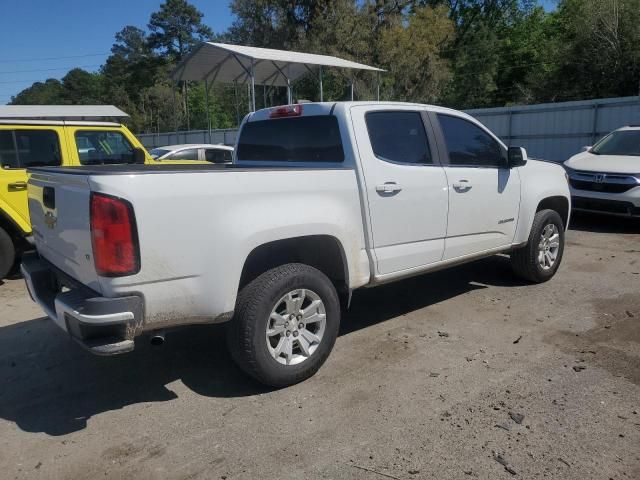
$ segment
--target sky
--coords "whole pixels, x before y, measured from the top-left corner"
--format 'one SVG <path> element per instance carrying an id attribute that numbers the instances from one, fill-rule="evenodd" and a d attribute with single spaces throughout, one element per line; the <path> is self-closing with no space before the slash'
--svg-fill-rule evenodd
<path id="1" fill-rule="evenodd" d="M 145 29 L 151 12 L 158 10 L 161 0 L 0 0 L 0 46 L 0 104 L 8 103 L 13 95 L 37 81 L 43 81 L 49 78 L 61 78 L 70 69 L 80 67 L 94 72 L 105 60 L 113 43 L 115 34 L 128 24 Z M 204 15 L 204 22 L 217 33 L 224 31 L 234 21 L 228 7 L 229 0 L 190 0 Z M 541 0 L 546 9 L 554 8 L 555 0 Z"/>
<path id="2" fill-rule="evenodd" d="M 114 41 L 114 34 L 128 24 L 146 29 L 150 13 L 158 10 L 162 0 L 0 0 L 0 87 L 0 104 L 8 103 L 13 95 L 37 81 L 43 81 L 49 78 L 61 78 L 70 68 L 81 67 L 90 71 L 96 70 L 105 60 Z M 204 22 L 217 33 L 225 30 L 234 21 L 228 7 L 229 2 L 224 0 L 190 0 L 204 15 Z"/>

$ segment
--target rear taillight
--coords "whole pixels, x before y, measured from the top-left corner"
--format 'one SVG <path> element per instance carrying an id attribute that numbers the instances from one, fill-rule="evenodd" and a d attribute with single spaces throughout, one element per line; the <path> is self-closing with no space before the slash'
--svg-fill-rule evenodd
<path id="1" fill-rule="evenodd" d="M 295 104 L 293 105 L 288 105 L 276 107 L 271 109 L 270 114 L 270 118 L 275 118 L 294 117 L 302 115 L 302 104 Z"/>
<path id="2" fill-rule="evenodd" d="M 97 273 L 101 276 L 122 276 L 136 274 L 140 268 L 140 261 L 137 231 L 133 209 L 130 203 L 119 198 L 93 192 L 91 196 L 91 212 L 90 217 L 94 262 Z"/>

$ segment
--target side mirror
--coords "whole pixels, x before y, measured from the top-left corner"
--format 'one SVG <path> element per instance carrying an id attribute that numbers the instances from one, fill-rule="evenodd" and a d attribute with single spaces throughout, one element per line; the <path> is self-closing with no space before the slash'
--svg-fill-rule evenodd
<path id="1" fill-rule="evenodd" d="M 581 149 L 582 152 L 587 152 L 593 147 L 591 146 L 583 146 Z"/>
<path id="2" fill-rule="evenodd" d="M 137 164 L 144 164 L 146 159 L 146 155 L 144 150 L 140 148 L 134 148 L 134 153 L 133 151 L 134 159 L 134 163 Z"/>
<path id="3" fill-rule="evenodd" d="M 523 166 L 527 163 L 528 157 L 525 147 L 509 147 L 508 152 L 508 164 L 509 168 L 520 167 L 518 166 Z"/>

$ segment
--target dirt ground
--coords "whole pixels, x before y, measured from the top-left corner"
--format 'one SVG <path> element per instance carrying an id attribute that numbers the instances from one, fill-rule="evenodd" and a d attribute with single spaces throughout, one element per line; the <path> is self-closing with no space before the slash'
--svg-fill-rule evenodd
<path id="1" fill-rule="evenodd" d="M 29 299 L 20 278 L 0 285 L 0 478 L 82 479 L 87 478 L 234 479 L 238 478 L 443 479 L 485 478 L 640 479 L 640 221 L 580 216 L 573 223 L 560 272 L 550 283 L 532 286 L 514 280 L 505 257 L 496 257 L 458 268 L 356 293 L 351 311 L 344 316 L 341 333 L 330 359 L 315 377 L 299 385 L 281 390 L 268 390 L 243 376 L 226 354 L 219 327 L 199 327 L 168 334 L 165 346 L 155 348 L 142 338 L 133 353 L 115 358 L 95 358 L 70 341 Z"/>

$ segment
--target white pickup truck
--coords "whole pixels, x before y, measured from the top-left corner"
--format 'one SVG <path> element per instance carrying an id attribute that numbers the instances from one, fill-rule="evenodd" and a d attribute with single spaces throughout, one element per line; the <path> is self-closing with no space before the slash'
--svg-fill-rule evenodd
<path id="1" fill-rule="evenodd" d="M 551 279 L 561 262 L 570 209 L 570 193 L 562 166 L 528 159 L 523 148 L 508 148 L 480 123 L 464 113 L 440 107 L 404 103 L 352 102 L 299 104 L 261 110 L 246 116 L 239 135 L 236 163 L 229 165 L 180 165 L 160 166 L 128 165 L 31 169 L 28 196 L 37 254 L 24 259 L 22 270 L 31 296 L 70 337 L 97 354 L 115 354 L 133 350 L 135 336 L 187 324 L 227 322 L 230 352 L 243 370 L 267 385 L 286 386 L 313 376 L 327 358 L 336 340 L 342 308 L 349 304 L 352 291 L 460 264 L 498 253 L 510 253 L 515 273 L 533 283 Z"/>

